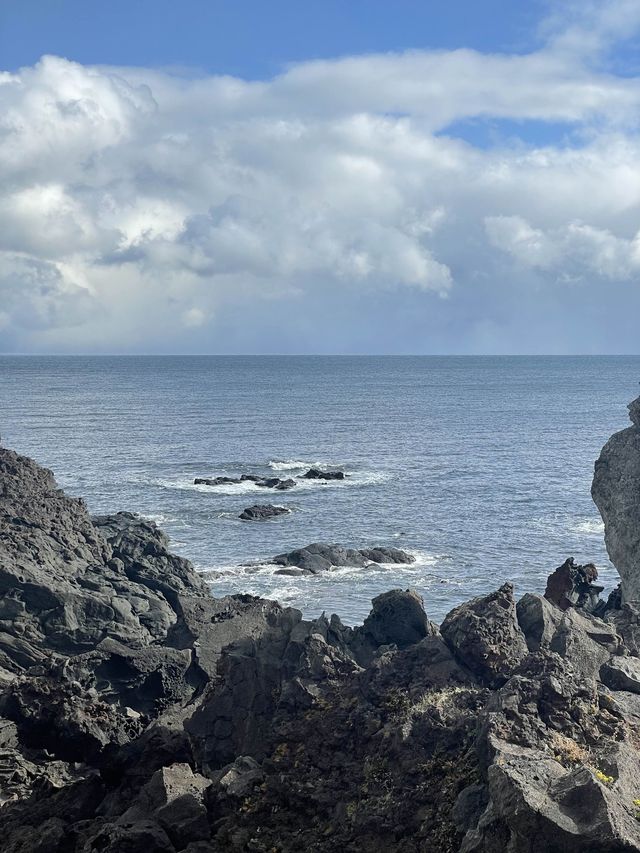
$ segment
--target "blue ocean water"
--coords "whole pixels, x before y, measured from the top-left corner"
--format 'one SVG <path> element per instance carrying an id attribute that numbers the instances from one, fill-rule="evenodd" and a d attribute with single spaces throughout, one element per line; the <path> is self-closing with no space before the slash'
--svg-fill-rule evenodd
<path id="1" fill-rule="evenodd" d="M 0 432 L 4 443 L 53 469 L 60 484 L 71 494 L 83 496 L 94 513 L 130 509 L 157 521 L 170 535 L 175 549 L 208 574 L 214 595 L 246 591 L 301 608 L 307 616 L 336 612 L 349 624 L 359 623 L 369 611 L 371 597 L 391 587 L 414 587 L 423 595 L 428 615 L 438 622 L 453 605 L 512 580 L 518 593 L 543 591 L 547 574 L 568 556 L 596 563 L 608 588 L 617 581 L 603 546 L 602 525 L 589 493 L 594 461 L 611 433 L 628 425 L 626 403 L 638 394 L 639 357 L 4 357 L 0 357 Z M 412 551 L 418 559 L 411 566 L 339 570 L 315 577 L 291 578 L 243 565 L 317 540 L 356 546 L 388 544 Z M 342 467 L 349 475 L 345 483 L 304 482 L 289 492 L 275 493 L 253 486 L 195 487 L 193 477 L 249 473 L 294 476 L 310 465 Z M 250 524 L 236 518 L 243 508 L 257 502 L 275 502 L 294 511 L 274 521 Z"/>

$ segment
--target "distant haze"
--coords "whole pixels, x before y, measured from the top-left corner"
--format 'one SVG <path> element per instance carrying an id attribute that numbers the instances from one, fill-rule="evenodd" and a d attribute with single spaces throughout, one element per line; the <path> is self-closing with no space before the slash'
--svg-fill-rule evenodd
<path id="1" fill-rule="evenodd" d="M 457 13 L 430 36 L 424 12 L 416 13 L 415 38 L 409 41 L 413 3 L 372 3 L 378 14 L 373 24 L 363 3 L 349 5 L 342 43 L 312 42 L 301 16 L 278 49 L 291 51 L 271 72 L 242 62 L 243 43 L 228 36 L 224 68 L 204 65 L 197 37 L 203 5 L 192 0 L 180 6 L 199 53 L 177 57 L 170 52 L 172 17 L 156 19 L 148 42 L 164 45 L 159 56 L 143 43 L 139 63 L 114 52 L 106 64 L 98 30 L 92 56 L 73 47 L 76 2 L 58 3 L 56 29 L 33 40 L 50 54 L 22 66 L 16 53 L 0 82 L 0 352 L 374 353 L 637 353 L 640 310 L 640 75 L 635 41 L 640 30 L 640 1 L 531 3 L 538 20 L 510 18 L 499 42 L 471 44 L 462 2 L 452 3 Z M 384 43 L 385 21 L 405 5 L 405 32 Z M 27 24 L 4 10 L 0 15 L 0 33 Z M 299 56 L 295 26 L 309 58 Z M 369 42 L 357 40 L 359 19 Z"/>

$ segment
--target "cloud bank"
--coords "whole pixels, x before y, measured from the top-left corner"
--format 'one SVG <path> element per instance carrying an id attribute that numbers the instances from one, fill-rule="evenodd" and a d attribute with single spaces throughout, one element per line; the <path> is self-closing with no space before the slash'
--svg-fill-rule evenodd
<path id="1" fill-rule="evenodd" d="M 298 64 L 269 81 L 247 81 L 230 77 L 187 77 L 150 69 L 83 66 L 60 57 L 46 56 L 36 65 L 0 77 L 0 351 L 223 352 L 560 352 L 637 351 L 633 331 L 640 306 L 640 79 L 615 68 L 615 45 L 640 27 L 640 2 L 623 0 L 604 4 L 563 4 L 541 24 L 539 47 L 524 54 L 484 54 L 467 49 L 349 57 Z"/>

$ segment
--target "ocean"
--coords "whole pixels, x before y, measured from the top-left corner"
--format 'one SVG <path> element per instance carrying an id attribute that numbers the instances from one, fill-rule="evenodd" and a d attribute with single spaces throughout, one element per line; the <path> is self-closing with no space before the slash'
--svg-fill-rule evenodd
<path id="1" fill-rule="evenodd" d="M 216 356 L 82 357 L 0 356 L 0 432 L 2 443 L 52 468 L 60 485 L 71 494 L 83 497 L 94 514 L 130 509 L 157 522 L 170 536 L 173 548 L 207 573 L 214 596 L 243 592 L 277 599 L 311 617 L 336 612 L 348 625 L 362 622 L 375 595 L 394 587 L 418 589 L 430 618 L 439 622 L 454 605 L 512 580 L 518 594 L 544 590 L 547 575 L 567 557 L 596 563 L 607 589 L 618 581 L 604 549 L 602 523 L 589 495 L 594 462 L 609 434 L 628 425 L 626 404 L 639 393 L 640 357 L 220 357 Z M 317 541 L 357 546 L 394 545 L 416 555 L 413 565 L 337 570 L 309 578 L 277 576 L 267 561 L 276 554 Z M 345 482 L 302 482 L 288 492 L 271 492 L 249 483 L 216 487 L 194 486 L 194 477 L 249 473 L 296 478 L 312 465 L 337 467 L 349 474 Z M 246 524 L 237 518 L 245 506 L 269 502 L 288 506 L 293 512 L 272 521 Z M 260 560 L 263 567 L 242 565 Z"/>

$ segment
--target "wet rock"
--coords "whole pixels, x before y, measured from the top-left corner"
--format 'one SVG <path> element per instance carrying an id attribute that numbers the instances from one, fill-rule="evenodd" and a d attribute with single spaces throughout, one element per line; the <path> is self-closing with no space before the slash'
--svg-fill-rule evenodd
<path id="1" fill-rule="evenodd" d="M 594 564 L 576 565 L 574 558 L 568 558 L 548 579 L 545 594 L 546 598 L 561 609 L 565 610 L 572 606 L 592 611 L 597 607 L 599 595 L 605 588 L 594 583 L 598 576 L 597 570 Z"/>
<path id="2" fill-rule="evenodd" d="M 245 521 L 261 521 L 287 514 L 291 511 L 287 507 L 277 506 L 267 504 L 265 505 L 254 505 L 244 509 L 239 518 Z"/>
<path id="3" fill-rule="evenodd" d="M 292 567 L 303 570 L 307 573 L 314 574 L 329 570 L 334 567 L 364 567 L 372 563 L 384 562 L 389 563 L 411 563 L 415 561 L 414 556 L 395 548 L 379 547 L 359 550 L 338 545 L 330 545 L 322 543 L 314 543 L 302 548 L 275 556 L 271 562 L 281 566 Z"/>
<path id="4" fill-rule="evenodd" d="M 441 625 L 441 634 L 459 661 L 476 673 L 490 685 L 495 686 L 503 683 L 508 679 L 514 668 L 526 655 L 528 651 L 524 636 L 518 624 L 512 584 L 506 583 L 495 592 L 483 597 L 479 597 L 452 610 Z"/>
<path id="5" fill-rule="evenodd" d="M 296 481 L 292 479 L 282 479 L 275 477 L 260 477 L 256 475 L 243 475 L 237 478 L 222 476 L 211 478 L 194 478 L 194 485 L 216 486 L 225 485 L 237 485 L 246 482 L 253 482 L 256 486 L 278 490 L 287 490 L 296 486 Z"/>
<path id="6" fill-rule="evenodd" d="M 341 471 L 325 471 L 315 468 L 311 468 L 302 475 L 304 479 L 318 479 L 327 481 L 334 480 L 345 480 L 345 473 Z"/>
<path id="7" fill-rule="evenodd" d="M 416 558 L 411 554 L 400 549 L 392 547 L 379 547 L 360 549 L 360 554 L 366 559 L 377 564 L 409 564 L 415 562 Z"/>
<path id="8" fill-rule="evenodd" d="M 619 573 L 622 581 L 621 585 L 622 601 L 640 608 L 640 423 L 640 397 L 631 403 L 629 408 L 633 426 L 614 434 L 604 446 L 596 463 L 592 488 L 592 497 L 603 519 L 605 527 L 605 542 L 609 556 Z"/>

